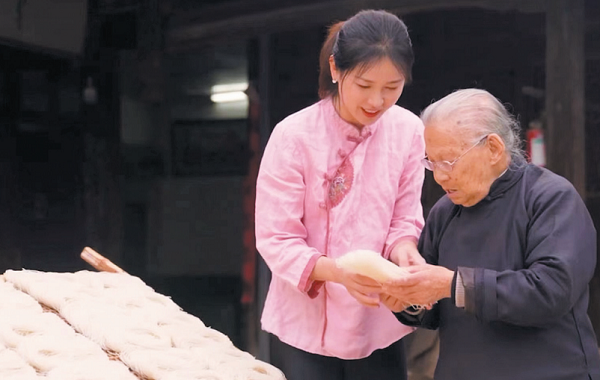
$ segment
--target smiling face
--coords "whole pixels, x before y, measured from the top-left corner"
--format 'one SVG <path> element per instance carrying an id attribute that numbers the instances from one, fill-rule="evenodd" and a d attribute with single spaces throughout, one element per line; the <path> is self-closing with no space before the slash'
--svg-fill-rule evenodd
<path id="1" fill-rule="evenodd" d="M 404 89 L 405 77 L 387 57 L 368 65 L 365 70 L 355 69 L 344 75 L 336 70 L 333 59 L 330 60 L 332 78 L 338 82 L 339 89 L 337 102 L 335 102 L 338 113 L 344 120 L 360 129 L 364 126 L 372 124 L 378 120 L 384 112 L 397 102 Z"/>
<path id="2" fill-rule="evenodd" d="M 446 192 L 450 200 L 455 204 L 467 207 L 473 206 L 483 199 L 489 192 L 491 185 L 505 167 L 500 161 L 504 146 L 497 134 L 492 134 L 468 151 L 473 145 L 473 139 L 466 138 L 465 133 L 459 133 L 450 126 L 456 121 L 450 120 L 443 122 L 434 122 L 426 126 L 424 134 L 428 159 L 433 162 L 440 161 L 447 161 L 452 162 L 466 152 L 453 166 L 452 171 L 443 171 L 438 168 L 434 168 L 434 179 Z"/>

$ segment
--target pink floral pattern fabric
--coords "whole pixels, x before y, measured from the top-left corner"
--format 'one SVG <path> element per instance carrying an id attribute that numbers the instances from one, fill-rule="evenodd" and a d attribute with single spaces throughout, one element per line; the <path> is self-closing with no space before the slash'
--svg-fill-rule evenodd
<path id="1" fill-rule="evenodd" d="M 334 176 L 331 180 L 329 190 L 329 198 L 332 208 L 336 206 L 344 199 L 345 195 L 349 192 L 352 187 L 353 180 L 354 176 L 354 169 L 352 164 L 350 160 L 346 159 L 343 163 L 337 170 Z"/>

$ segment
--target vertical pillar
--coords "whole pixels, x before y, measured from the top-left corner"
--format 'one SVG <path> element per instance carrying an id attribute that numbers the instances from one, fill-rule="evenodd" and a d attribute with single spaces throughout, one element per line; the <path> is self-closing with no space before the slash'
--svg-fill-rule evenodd
<path id="1" fill-rule="evenodd" d="M 547 165 L 549 169 L 571 181 L 581 196 L 585 199 L 585 93 L 584 74 L 585 66 L 584 37 L 585 31 L 584 0 L 552 0 L 547 2 L 546 25 L 546 88 L 547 144 L 546 148 L 547 156 Z"/>
<path id="2" fill-rule="evenodd" d="M 547 144 L 548 168 L 563 176 L 572 182 L 582 197 L 589 203 L 586 195 L 585 154 L 585 11 L 584 0 L 553 0 L 548 2 L 546 28 L 547 42 L 546 65 L 546 102 L 548 145 Z M 590 284 L 590 297 L 589 314 L 597 334 L 600 334 L 600 301 L 597 296 L 600 292 L 600 279 L 597 272 Z"/>
<path id="3" fill-rule="evenodd" d="M 270 62 L 272 58 L 271 49 L 271 36 L 267 34 L 259 37 L 259 80 L 258 87 L 261 107 L 260 128 L 259 127 L 261 152 L 264 150 L 272 129 L 270 122 L 270 104 L 271 72 Z M 262 312 L 271 277 L 270 271 L 262 257 L 258 256 L 257 269 L 257 313 L 259 319 Z M 269 337 L 267 333 L 258 328 L 258 358 L 265 361 L 270 361 L 270 346 Z M 259 327 L 261 321 L 257 320 Z"/>
<path id="4" fill-rule="evenodd" d="M 88 77 L 93 79 L 93 83 L 97 90 L 96 100 L 82 105 L 82 119 L 83 127 L 82 150 L 83 222 L 85 226 L 85 243 L 118 265 L 122 265 L 123 223 L 123 209 L 121 195 L 119 110 L 118 85 L 118 57 L 115 49 L 102 47 L 100 42 L 102 21 L 99 11 L 99 0 L 88 0 L 88 27 L 82 73 L 82 83 L 86 83 Z"/>

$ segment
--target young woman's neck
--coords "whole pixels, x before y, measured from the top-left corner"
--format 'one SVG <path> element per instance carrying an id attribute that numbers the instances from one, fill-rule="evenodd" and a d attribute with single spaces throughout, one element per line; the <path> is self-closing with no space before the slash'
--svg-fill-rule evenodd
<path id="1" fill-rule="evenodd" d="M 351 125 L 356 128 L 359 132 L 362 131 L 362 130 L 364 126 L 355 122 L 348 120 L 345 116 L 344 118 L 344 113 L 342 112 L 342 108 L 341 101 L 339 97 L 339 95 L 332 95 L 331 100 L 335 110 L 339 117 L 347 123 Z"/>

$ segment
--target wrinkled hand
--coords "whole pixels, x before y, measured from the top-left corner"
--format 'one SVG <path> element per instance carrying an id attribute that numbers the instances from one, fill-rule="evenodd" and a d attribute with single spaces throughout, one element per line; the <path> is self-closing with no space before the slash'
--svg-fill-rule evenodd
<path id="1" fill-rule="evenodd" d="M 345 286 L 350 295 L 351 295 L 360 303 L 366 306 L 373 307 L 379 307 L 379 295 L 382 291 L 382 285 L 373 279 L 368 277 L 346 271 L 340 268 L 338 274 L 337 282 Z"/>
<path id="2" fill-rule="evenodd" d="M 406 266 L 425 264 L 425 260 L 420 254 L 417 249 L 415 241 L 406 240 L 401 242 L 395 246 L 390 254 L 390 261 L 401 267 L 408 267 Z"/>
<path id="3" fill-rule="evenodd" d="M 388 294 L 383 293 L 381 294 L 380 295 L 380 302 L 389 309 L 394 312 L 400 312 L 410 306 L 411 305 L 404 302 L 399 299 Z"/>
<path id="4" fill-rule="evenodd" d="M 382 286 L 385 294 L 402 301 L 406 305 L 431 305 L 435 303 L 439 300 L 451 296 L 451 289 L 454 272 L 441 266 L 427 264 L 423 264 L 404 268 L 411 274 L 403 278 L 390 280 Z"/>

